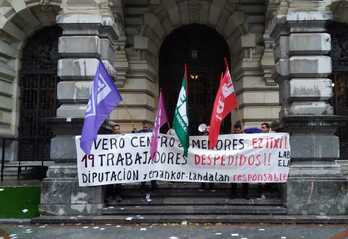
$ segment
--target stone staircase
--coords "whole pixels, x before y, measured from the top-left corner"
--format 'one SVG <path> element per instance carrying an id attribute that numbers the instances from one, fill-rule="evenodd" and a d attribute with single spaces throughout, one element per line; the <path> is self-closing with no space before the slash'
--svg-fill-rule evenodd
<path id="1" fill-rule="evenodd" d="M 185 217 L 194 215 L 209 216 L 250 215 L 284 215 L 288 212 L 283 205 L 279 192 L 264 192 L 260 195 L 256 185 L 250 186 L 249 189 L 248 199 L 244 198 L 238 193 L 231 194 L 230 184 L 216 184 L 210 189 L 202 189 L 201 184 L 187 183 L 159 183 L 157 188 L 150 191 L 141 189 L 139 185 L 131 185 L 123 186 L 120 195 L 113 195 L 112 200 L 108 194 L 106 205 L 102 211 L 102 215 L 115 215 L 127 217 L 140 217 L 157 216 L 163 218 L 165 215 L 170 216 L 181 215 Z"/>

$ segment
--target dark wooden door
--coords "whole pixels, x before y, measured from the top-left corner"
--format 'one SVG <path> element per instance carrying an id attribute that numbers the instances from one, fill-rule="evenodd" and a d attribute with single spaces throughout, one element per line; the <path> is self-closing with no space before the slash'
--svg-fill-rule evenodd
<path id="1" fill-rule="evenodd" d="M 50 141 L 52 134 L 45 119 L 56 115 L 56 96 L 57 74 L 58 48 L 58 39 L 62 32 L 59 27 L 55 26 L 42 29 L 27 40 L 27 43 L 23 49 L 23 53 L 21 61 L 20 80 L 20 110 L 19 133 L 19 160 L 48 160 L 50 153 Z"/>

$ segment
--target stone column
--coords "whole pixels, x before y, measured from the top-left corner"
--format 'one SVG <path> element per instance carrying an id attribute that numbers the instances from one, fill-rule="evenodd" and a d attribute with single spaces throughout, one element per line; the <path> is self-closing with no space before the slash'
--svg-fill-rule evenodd
<path id="1" fill-rule="evenodd" d="M 326 22 L 332 18 L 328 12 L 314 12 L 309 11 L 305 12 L 293 11 L 282 17 L 274 19 L 271 35 L 275 42 L 275 57 L 277 74 L 273 77 L 279 82 L 280 90 L 281 111 L 280 116 L 286 130 L 290 132 L 291 149 L 292 153 L 289 179 L 285 191 L 285 202 L 289 214 L 320 215 L 347 214 L 347 201 L 344 197 L 347 193 L 347 184 L 341 173 L 340 168 L 334 161 L 339 158 L 339 140 L 335 133 L 338 121 L 329 102 L 332 95 L 332 83 L 329 77 L 331 73 L 331 59 L 328 54 L 331 48 L 331 39 L 325 28 Z"/>
<path id="2" fill-rule="evenodd" d="M 57 97 L 60 104 L 57 110 L 57 117 L 52 120 L 52 127 L 56 136 L 51 140 L 51 158 L 56 164 L 50 167 L 47 174 L 47 178 L 43 180 L 40 207 L 42 214 L 59 215 L 99 215 L 104 202 L 102 187 L 79 187 L 77 178 L 76 155 L 74 136 L 81 134 L 81 128 L 92 81 L 98 65 L 98 60 L 101 59 L 116 82 L 116 71 L 114 67 L 115 55 L 114 46 L 119 36 L 119 28 L 114 19 L 107 1 L 89 1 L 70 0 L 64 2 L 62 12 L 57 17 L 57 22 L 63 29 L 63 34 L 59 40 L 59 51 L 61 58 L 58 63 L 58 75 L 60 80 L 57 86 Z"/>
<path id="3" fill-rule="evenodd" d="M 258 43 L 258 39 L 261 39 L 261 34 L 249 33 L 241 36 L 240 40 L 241 44 L 240 52 L 243 54 L 239 57 L 236 57 L 232 52 L 232 59 L 236 59 L 239 61 L 236 65 L 232 63 L 232 73 L 234 84 L 235 82 L 240 108 L 236 114 L 232 114 L 232 122 L 242 119 L 245 128 L 252 127 L 258 127 L 261 122 L 270 122 L 278 119 L 279 107 L 279 102 L 278 87 L 273 80 L 271 82 L 265 75 L 265 65 L 269 63 L 267 57 L 267 53 Z"/>

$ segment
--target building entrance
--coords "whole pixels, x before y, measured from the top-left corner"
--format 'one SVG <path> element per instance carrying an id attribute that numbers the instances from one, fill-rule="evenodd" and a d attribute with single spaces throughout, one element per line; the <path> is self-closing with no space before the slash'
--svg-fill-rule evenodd
<path id="1" fill-rule="evenodd" d="M 280 207 L 282 203 L 280 192 L 276 187 L 279 185 L 274 185 L 273 191 L 267 190 L 263 186 L 255 185 L 217 184 L 153 182 L 152 183 L 128 185 L 114 185 L 113 189 L 109 188 L 113 193 L 106 194 L 106 203 L 105 214 L 137 214 L 141 215 L 150 214 L 237 214 L 246 213 L 254 214 L 285 213 L 284 208 Z M 190 135 L 199 135 L 198 126 L 202 123 L 209 124 L 215 95 L 219 85 L 220 77 L 225 68 L 224 58 L 230 59 L 228 46 L 222 36 L 214 30 L 206 26 L 193 24 L 175 30 L 165 39 L 160 50 L 159 65 L 159 86 L 163 91 L 168 117 L 172 121 L 182 80 L 184 75 L 184 64 L 188 65 L 188 107 L 189 131 Z M 231 118 L 226 116 L 221 128 L 221 133 L 231 133 Z M 246 206 L 252 204 L 253 206 Z"/>
<path id="2" fill-rule="evenodd" d="M 221 74 L 225 68 L 224 58 L 230 59 L 229 54 L 228 46 L 222 36 L 214 30 L 204 25 L 192 24 L 175 30 L 165 39 L 160 50 L 159 69 L 159 85 L 163 92 L 169 119 L 172 121 L 184 71 L 184 64 L 186 64 L 188 69 L 188 74 L 187 78 L 188 84 L 188 107 L 189 129 L 190 135 L 195 135 L 199 134 L 198 129 L 199 124 L 204 123 L 208 125 L 209 123 L 216 92 L 218 88 Z M 221 128 L 222 133 L 230 133 L 231 121 L 230 117 L 226 117 Z"/>

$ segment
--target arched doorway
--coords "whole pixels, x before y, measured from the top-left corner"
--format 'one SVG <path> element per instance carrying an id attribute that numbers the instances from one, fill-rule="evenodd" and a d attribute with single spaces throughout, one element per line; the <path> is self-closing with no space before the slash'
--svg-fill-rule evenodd
<path id="1" fill-rule="evenodd" d="M 198 125 L 202 123 L 209 124 L 213 104 L 216 92 L 219 85 L 220 77 L 225 68 L 224 57 L 230 60 L 228 45 L 222 36 L 215 30 L 206 26 L 197 24 L 191 24 L 177 29 L 167 36 L 162 45 L 160 50 L 159 69 L 159 85 L 163 92 L 169 119 L 172 120 L 181 83 L 184 72 L 184 64 L 188 65 L 188 101 L 189 131 L 190 135 L 194 135 L 198 134 Z M 221 133 L 226 133 L 230 132 L 231 121 L 230 117 L 226 117 L 221 127 Z"/>
<path id="2" fill-rule="evenodd" d="M 27 40 L 22 52 L 20 76 L 19 84 L 20 88 L 20 103 L 19 138 L 19 150 L 18 157 L 20 161 L 48 160 L 50 155 L 50 141 L 52 134 L 45 120 L 46 119 L 55 116 L 57 104 L 56 99 L 57 72 L 58 50 L 58 40 L 62 33 L 62 29 L 57 26 L 42 28 Z"/>
<path id="3" fill-rule="evenodd" d="M 174 30 L 164 41 L 160 49 L 159 66 L 159 86 L 163 91 L 169 120 L 172 120 L 184 71 L 184 64 L 188 64 L 188 89 L 189 105 L 188 109 L 190 130 L 190 135 L 198 134 L 198 124 L 203 123 L 209 124 L 214 98 L 220 81 L 220 77 L 225 68 L 224 57 L 230 59 L 228 46 L 222 36 L 214 30 L 206 26 L 197 24 L 191 24 Z M 282 202 L 278 192 L 270 193 L 272 197 L 258 197 L 263 188 L 250 187 L 249 190 L 236 190 L 242 186 L 221 183 L 211 184 L 160 181 L 156 184 L 153 180 L 152 184 L 132 185 L 125 185 L 112 188 L 105 195 L 105 206 L 104 214 L 118 214 L 133 210 L 132 214 L 142 215 L 147 213 L 152 214 L 216 214 L 222 208 L 224 214 L 245 213 L 263 213 L 259 206 L 266 208 L 266 213 L 284 213 L 280 206 Z M 221 128 L 221 133 L 230 133 L 231 118 L 227 116 Z M 255 209 L 245 210 L 245 204 L 256 205 Z M 121 208 L 122 212 L 116 208 Z"/>

